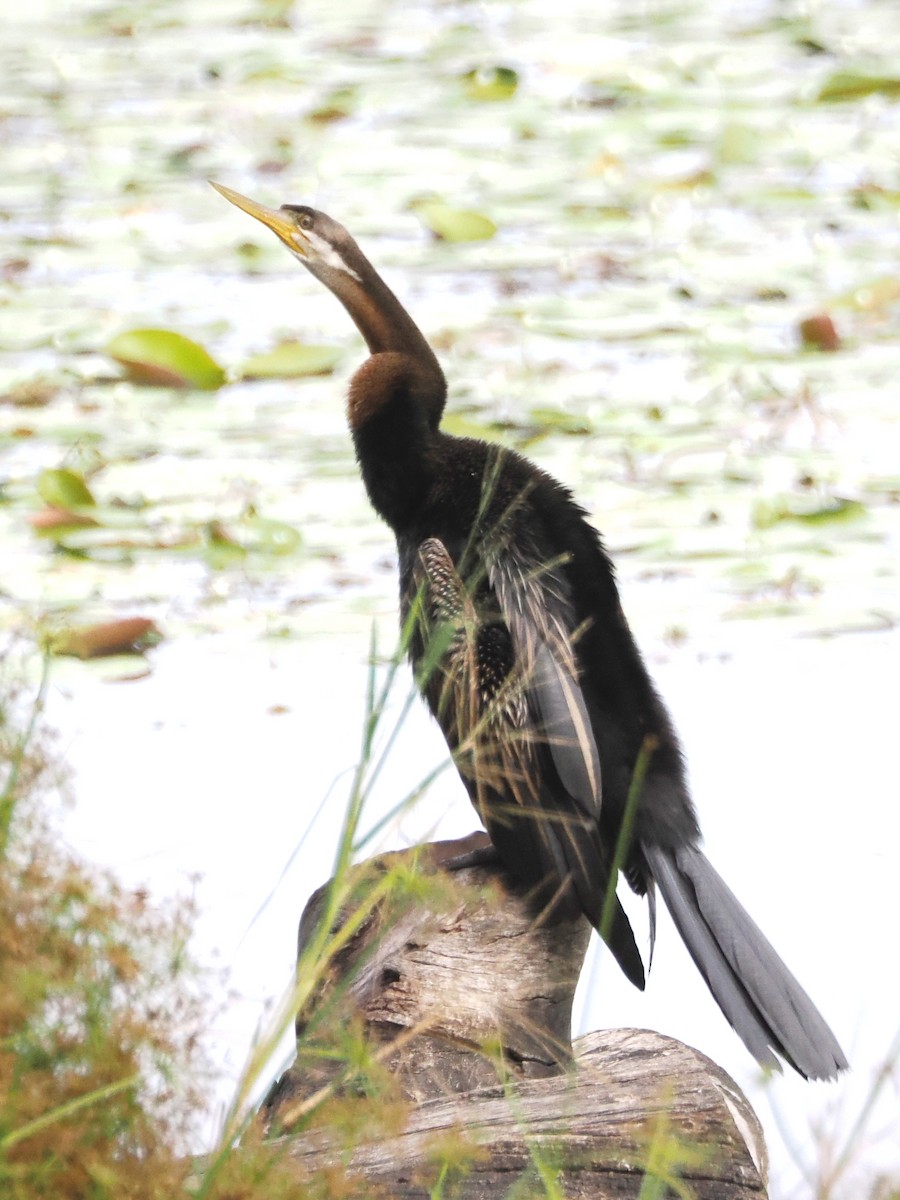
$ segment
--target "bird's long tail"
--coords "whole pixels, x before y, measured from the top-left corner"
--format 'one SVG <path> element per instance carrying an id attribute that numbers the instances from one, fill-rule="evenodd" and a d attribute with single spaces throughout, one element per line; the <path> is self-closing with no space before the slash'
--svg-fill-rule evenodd
<path id="1" fill-rule="evenodd" d="M 806 1079 L 830 1079 L 847 1066 L 846 1058 L 826 1022 L 755 923 L 700 850 L 691 844 L 671 850 L 645 844 L 641 846 L 651 871 L 682 938 L 723 1013 L 758 1062 L 764 1067 L 780 1069 L 776 1051 Z"/>

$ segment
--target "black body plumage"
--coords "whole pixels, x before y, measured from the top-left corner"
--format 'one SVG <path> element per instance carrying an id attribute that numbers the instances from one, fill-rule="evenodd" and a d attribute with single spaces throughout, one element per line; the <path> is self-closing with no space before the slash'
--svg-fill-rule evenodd
<path id="1" fill-rule="evenodd" d="M 372 504 L 393 526 L 399 549 L 403 619 L 417 603 L 423 610 L 411 648 L 414 669 L 426 664 L 422 690 L 454 753 L 461 776 L 498 852 L 510 869 L 549 897 L 560 889 L 563 903 L 575 903 L 602 934 L 628 977 L 643 987 L 643 969 L 628 919 L 615 899 L 606 928 L 600 929 L 614 854 L 638 757 L 646 747 L 647 763 L 623 869 L 632 888 L 651 897 L 657 885 L 695 962 L 725 1015 L 761 1066 L 777 1068 L 779 1055 L 806 1078 L 830 1078 L 847 1065 L 841 1049 L 818 1010 L 704 856 L 675 730 L 641 657 L 621 608 L 613 568 L 597 534 L 567 489 L 515 453 L 430 430 L 415 456 L 419 470 L 409 470 L 395 460 L 410 456 L 409 442 L 386 407 L 375 421 L 353 430 L 358 457 Z M 444 626 L 447 651 L 438 667 L 428 666 L 429 644 Z M 587 746 L 579 719 L 579 702 L 587 718 Z M 598 786 L 592 786 L 591 755 L 596 755 Z M 567 681 L 576 698 L 564 694 Z"/>
<path id="2" fill-rule="evenodd" d="M 399 553 L 401 606 L 417 680 L 451 748 L 462 779 L 504 863 L 545 900 L 582 911 L 604 938 L 630 980 L 643 987 L 645 973 L 630 925 L 613 892 L 620 868 L 634 890 L 652 901 L 657 886 L 690 953 L 725 1015 L 760 1064 L 777 1068 L 779 1055 L 807 1078 L 831 1078 L 847 1065 L 839 1045 L 814 1005 L 700 850 L 700 833 L 673 724 L 650 678 L 620 606 L 613 568 L 598 534 L 565 487 L 513 451 L 445 434 L 438 428 L 447 390 L 438 362 L 419 330 L 345 230 L 316 210 L 293 206 L 270 211 L 219 189 L 269 226 L 342 302 L 365 338 L 371 354 L 350 383 L 348 415 L 361 472 L 371 502 L 395 533 Z"/>

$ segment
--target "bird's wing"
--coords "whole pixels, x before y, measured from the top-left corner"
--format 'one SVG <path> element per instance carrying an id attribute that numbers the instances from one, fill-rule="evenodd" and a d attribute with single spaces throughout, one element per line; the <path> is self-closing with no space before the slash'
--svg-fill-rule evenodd
<path id="1" fill-rule="evenodd" d="M 599 825 L 602 799 L 602 780 L 599 754 L 581 684 L 576 653 L 577 627 L 568 587 L 557 564 L 542 562 L 538 554 L 524 555 L 519 545 L 516 551 L 487 552 L 487 578 L 512 641 L 513 654 L 525 703 L 529 733 L 537 749 L 539 811 L 534 818 L 538 835 L 549 849 L 559 878 L 570 880 L 582 910 L 607 943 L 627 976 L 640 988 L 644 983 L 643 965 L 630 924 L 615 894 L 616 878 L 610 850 L 604 846 Z"/>
<path id="2" fill-rule="evenodd" d="M 508 552 L 488 559 L 488 580 L 497 599 L 503 620 L 511 634 L 515 660 L 528 702 L 535 737 L 546 746 L 560 782 L 580 812 L 596 822 L 601 814 L 602 784 L 600 760 L 580 682 L 574 644 L 575 622 L 568 590 L 557 568 Z"/>
<path id="3" fill-rule="evenodd" d="M 419 546 L 412 574 L 418 615 L 417 678 L 454 754 L 454 760 L 499 853 L 512 871 L 549 897 L 558 892 L 567 910 L 580 909 L 602 934 L 628 977 L 640 988 L 644 983 L 643 966 L 628 919 L 620 906 L 599 827 L 601 793 L 600 762 L 580 684 L 572 641 L 570 607 L 561 578 L 503 555 L 487 558 L 480 587 L 465 584 L 443 542 L 431 537 Z"/>

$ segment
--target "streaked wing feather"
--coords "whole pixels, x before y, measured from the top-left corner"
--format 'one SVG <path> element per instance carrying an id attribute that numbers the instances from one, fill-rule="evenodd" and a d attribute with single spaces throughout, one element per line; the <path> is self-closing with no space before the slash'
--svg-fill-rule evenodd
<path id="1" fill-rule="evenodd" d="M 500 605 L 501 613 L 511 633 L 517 662 L 521 664 L 526 691 L 536 726 L 549 747 L 560 781 L 585 814 L 598 821 L 602 795 L 602 780 L 599 756 L 577 670 L 577 663 L 570 632 L 575 625 L 570 603 L 556 571 L 541 568 L 540 564 L 517 563 L 504 556 L 490 559 L 487 574 Z"/>
<path id="2" fill-rule="evenodd" d="M 542 889 L 560 887 L 599 929 L 607 890 L 614 887 L 599 830 L 601 787 L 600 764 L 568 630 L 572 614 L 554 576 L 503 567 L 506 560 L 489 560 L 487 581 L 500 612 L 479 613 L 443 543 L 433 538 L 421 543 L 415 575 L 427 619 L 444 625 L 445 653 L 441 672 L 425 684 L 426 696 L 440 723 L 472 799 L 497 848 L 513 870 Z M 643 966 L 628 919 L 616 896 L 602 933 L 625 973 L 639 988 L 644 986 Z"/>
<path id="3" fill-rule="evenodd" d="M 566 790 L 595 819 L 599 818 L 601 794 L 600 763 L 581 689 L 564 657 L 557 652 L 551 642 L 540 640 L 535 650 L 533 676 L 529 687 L 559 778 Z"/>

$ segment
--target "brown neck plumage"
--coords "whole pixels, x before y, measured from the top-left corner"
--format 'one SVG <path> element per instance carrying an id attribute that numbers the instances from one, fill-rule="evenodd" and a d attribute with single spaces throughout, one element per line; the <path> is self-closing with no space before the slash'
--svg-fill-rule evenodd
<path id="1" fill-rule="evenodd" d="M 311 263 L 306 264 L 341 302 L 364 338 L 372 356 L 357 372 L 351 384 L 348 411 L 351 427 L 356 428 L 382 408 L 396 393 L 398 386 L 414 387 L 416 398 L 426 411 L 429 424 L 437 429 L 446 396 L 446 382 L 437 358 L 413 320 L 358 248 L 354 245 L 354 255 L 346 259 L 347 270 Z"/>

